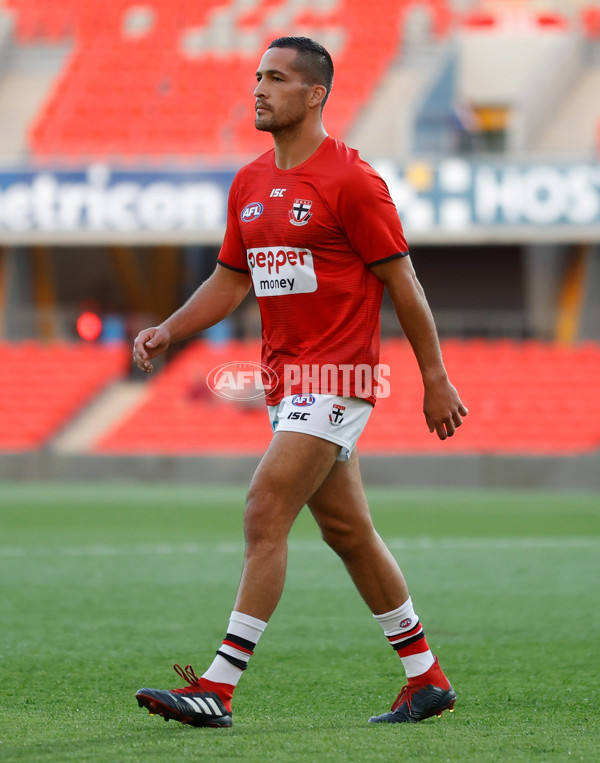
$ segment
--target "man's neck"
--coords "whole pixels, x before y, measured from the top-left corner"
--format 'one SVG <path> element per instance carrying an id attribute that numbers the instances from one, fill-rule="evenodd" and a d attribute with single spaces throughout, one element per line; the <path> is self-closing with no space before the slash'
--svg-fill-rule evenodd
<path id="1" fill-rule="evenodd" d="M 292 135 L 286 134 L 274 135 L 275 162 L 278 169 L 283 170 L 288 170 L 298 166 L 311 157 L 317 150 L 327 136 L 322 123 L 320 127 L 310 132 L 296 133 Z"/>

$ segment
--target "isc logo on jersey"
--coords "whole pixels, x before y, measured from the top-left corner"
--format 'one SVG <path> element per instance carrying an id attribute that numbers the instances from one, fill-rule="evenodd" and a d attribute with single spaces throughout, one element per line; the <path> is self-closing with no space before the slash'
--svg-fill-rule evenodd
<path id="1" fill-rule="evenodd" d="M 247 249 L 247 261 L 251 273 L 256 296 L 276 296 L 288 294 L 311 293 L 317 290 L 317 281 L 312 254 L 309 249 L 279 246 L 273 247 L 266 246 Z"/>

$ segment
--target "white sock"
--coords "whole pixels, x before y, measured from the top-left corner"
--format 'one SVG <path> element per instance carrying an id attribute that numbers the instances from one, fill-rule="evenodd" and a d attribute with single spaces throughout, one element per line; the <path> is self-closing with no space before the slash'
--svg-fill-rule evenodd
<path id="1" fill-rule="evenodd" d="M 400 656 L 407 678 L 413 678 L 426 672 L 434 663 L 435 659 L 428 646 L 423 629 L 413 607 L 412 601 L 410 597 L 401 606 L 394 610 L 374 617 L 381 625 L 390 644 Z"/>
<path id="2" fill-rule="evenodd" d="M 213 682 L 236 686 L 252 655 L 255 647 L 266 627 L 267 623 L 251 616 L 234 610 L 231 614 L 226 636 L 213 661 L 202 677 Z"/>

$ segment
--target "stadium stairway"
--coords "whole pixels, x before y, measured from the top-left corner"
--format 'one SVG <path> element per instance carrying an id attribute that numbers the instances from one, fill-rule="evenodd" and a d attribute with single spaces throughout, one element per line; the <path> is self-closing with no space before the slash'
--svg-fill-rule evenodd
<path id="1" fill-rule="evenodd" d="M 66 454 L 84 452 L 89 450 L 97 439 L 109 428 L 113 426 L 131 410 L 139 401 L 145 392 L 145 384 L 140 382 L 121 380 L 115 380 L 104 388 L 85 408 L 66 424 L 52 442 L 53 449 L 58 453 Z"/>

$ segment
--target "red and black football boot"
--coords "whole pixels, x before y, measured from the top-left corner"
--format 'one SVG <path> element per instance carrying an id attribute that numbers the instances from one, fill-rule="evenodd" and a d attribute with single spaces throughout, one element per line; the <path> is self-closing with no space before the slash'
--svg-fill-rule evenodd
<path id="1" fill-rule="evenodd" d="M 403 687 L 392 707 L 390 712 L 378 716 L 374 716 L 369 719 L 369 723 L 415 723 L 433 716 L 440 717 L 445 710 L 453 711 L 456 698 L 456 694 L 440 668 L 436 657 L 434 664 L 426 673 L 416 677 L 408 679 L 408 684 Z"/>
<path id="2" fill-rule="evenodd" d="M 188 682 L 188 686 L 180 689 L 166 690 L 143 688 L 136 692 L 136 698 L 140 707 L 146 707 L 152 715 L 160 715 L 167 721 L 171 719 L 197 727 L 205 727 L 224 728 L 232 726 L 232 713 L 230 700 L 221 698 L 216 692 L 209 690 L 210 683 L 196 676 L 193 669 L 189 664 L 184 670 L 177 664 L 173 667 L 181 677 Z"/>

